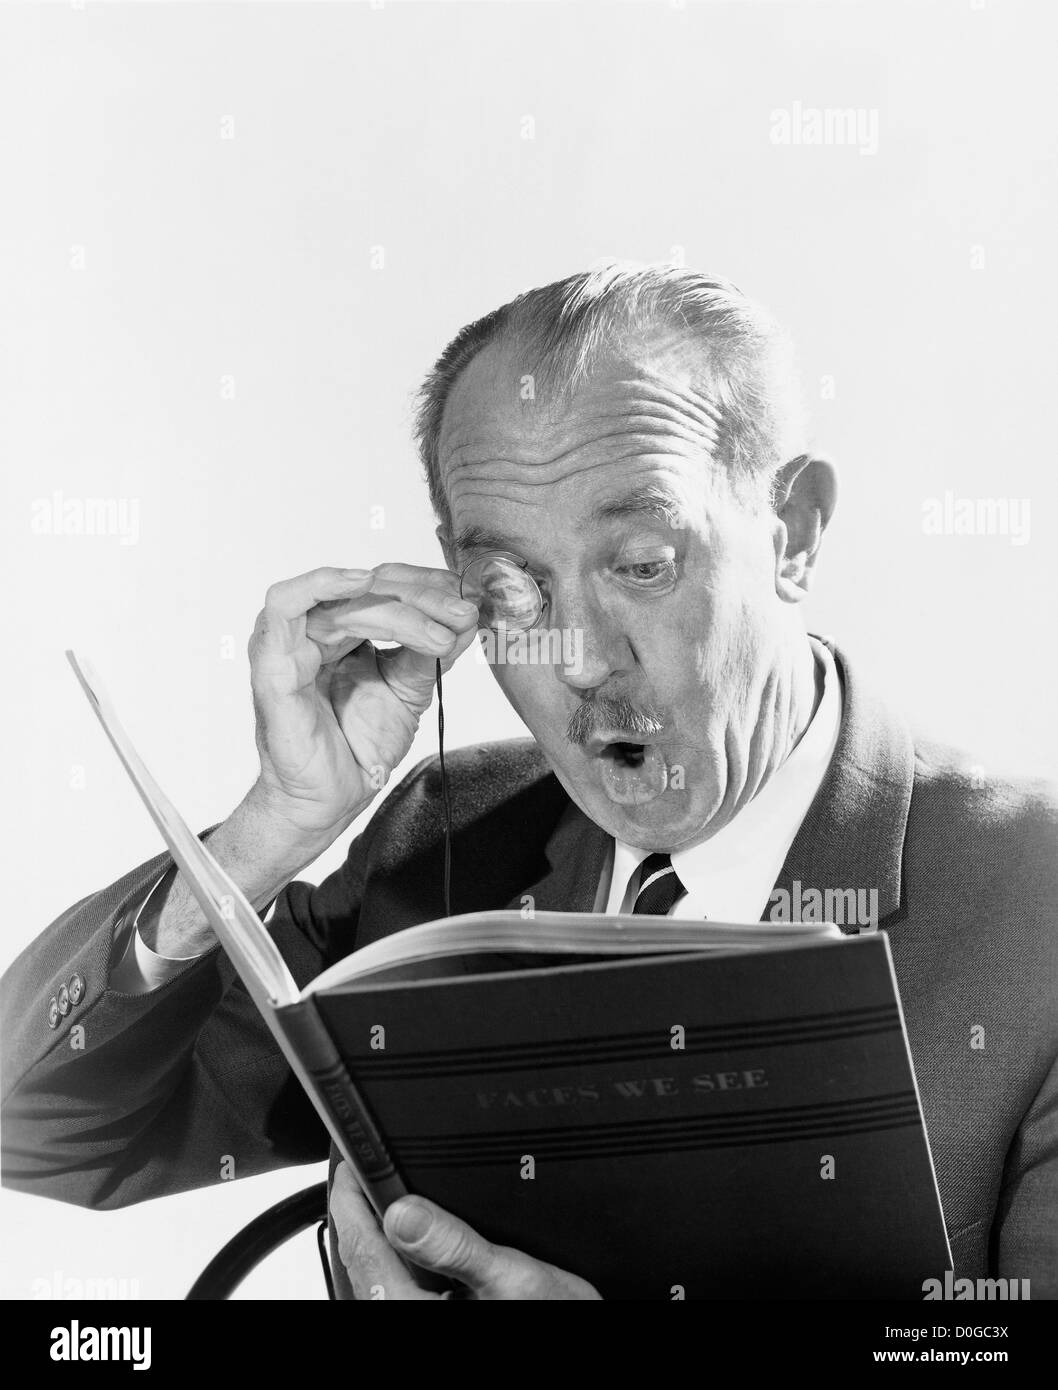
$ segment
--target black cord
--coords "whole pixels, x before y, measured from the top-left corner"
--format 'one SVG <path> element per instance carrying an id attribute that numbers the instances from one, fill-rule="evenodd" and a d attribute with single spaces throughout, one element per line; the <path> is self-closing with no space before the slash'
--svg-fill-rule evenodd
<path id="1" fill-rule="evenodd" d="M 451 850 L 452 828 L 451 807 L 446 773 L 444 751 L 444 715 L 442 691 L 442 673 L 441 660 L 436 660 L 436 686 L 438 709 L 438 737 L 442 800 L 444 819 L 444 855 L 443 888 L 445 914 L 447 918 L 452 915 L 451 902 Z"/>
<path id="2" fill-rule="evenodd" d="M 331 1268 L 326 1246 L 325 1235 L 328 1225 L 327 1221 L 322 1221 L 317 1228 L 317 1241 L 327 1292 L 328 1299 L 334 1301 L 336 1297 Z"/>

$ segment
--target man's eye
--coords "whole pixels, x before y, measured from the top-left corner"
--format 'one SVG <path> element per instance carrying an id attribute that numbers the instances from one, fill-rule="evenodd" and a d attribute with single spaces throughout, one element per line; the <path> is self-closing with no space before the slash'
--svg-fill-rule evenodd
<path id="1" fill-rule="evenodd" d="M 535 574 L 531 576 L 540 594 L 543 608 L 545 609 L 549 606 L 550 598 L 547 580 Z"/>
<path id="2" fill-rule="evenodd" d="M 675 578 L 675 562 L 669 558 L 628 563 L 617 568 L 617 573 L 640 587 L 661 587 L 672 582 Z"/>

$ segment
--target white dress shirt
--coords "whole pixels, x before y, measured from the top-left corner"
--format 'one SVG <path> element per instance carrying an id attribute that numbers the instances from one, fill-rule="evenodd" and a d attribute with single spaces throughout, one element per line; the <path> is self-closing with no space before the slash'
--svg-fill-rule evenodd
<path id="1" fill-rule="evenodd" d="M 708 919 L 721 922 L 755 922 L 761 919 L 789 850 L 828 769 L 838 737 L 842 708 L 840 681 L 830 649 L 813 639 L 811 643 L 823 676 L 822 696 L 808 727 L 781 767 L 729 824 L 703 843 L 672 853 L 671 862 L 687 892 L 667 914 L 678 919 Z M 595 910 L 611 913 L 631 913 L 639 887 L 639 866 L 650 852 L 615 841 L 609 878 L 604 873 Z"/>
<path id="2" fill-rule="evenodd" d="M 703 843 L 671 854 L 671 862 L 688 893 L 671 908 L 670 917 L 731 922 L 759 922 L 794 838 L 824 778 L 837 741 L 842 711 L 840 682 L 830 649 L 812 638 L 812 646 L 823 676 L 822 696 L 810 724 L 784 763 L 732 822 Z M 116 949 L 124 951 L 110 978 L 110 988 L 128 994 L 145 994 L 165 983 L 198 956 L 180 959 L 163 956 L 149 948 L 139 935 L 138 922 L 165 878 L 156 883 L 135 914 L 122 925 Z M 638 891 L 639 866 L 649 853 L 615 840 L 610 867 L 602 873 L 594 910 L 609 913 L 631 912 Z M 267 924 L 274 909 L 274 902 L 263 919 Z"/>

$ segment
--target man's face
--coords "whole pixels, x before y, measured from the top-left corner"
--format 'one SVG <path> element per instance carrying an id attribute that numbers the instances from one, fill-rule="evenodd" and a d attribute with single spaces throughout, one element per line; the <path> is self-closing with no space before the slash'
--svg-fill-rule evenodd
<path id="1" fill-rule="evenodd" d="M 730 820 L 788 748 L 792 646 L 791 611 L 776 592 L 777 517 L 766 507 L 753 508 L 735 499 L 710 456 L 719 408 L 695 386 L 688 346 L 659 334 L 598 371 L 567 406 L 522 400 L 525 366 L 515 345 L 485 349 L 464 371 L 447 404 L 440 443 L 440 468 L 454 523 L 448 563 L 459 571 L 475 558 L 500 549 L 523 559 L 548 602 L 539 625 L 577 634 L 562 647 L 580 658 L 565 665 L 494 664 L 493 673 L 572 799 L 606 831 L 640 848 L 670 850 L 704 839 Z"/>

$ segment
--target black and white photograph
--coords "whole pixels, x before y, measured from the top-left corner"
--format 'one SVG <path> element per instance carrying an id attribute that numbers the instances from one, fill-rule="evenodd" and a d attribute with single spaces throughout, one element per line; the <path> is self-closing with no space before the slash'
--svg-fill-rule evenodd
<path id="1" fill-rule="evenodd" d="M 788 1329 L 823 1329 L 834 1369 L 890 1362 L 1029 1363 L 1058 1285 L 1058 744 L 1055 739 L 1056 479 L 1050 414 L 1056 355 L 1054 16 L 1040 0 L 58 0 L 0 5 L 3 338 L 0 387 L 6 613 L 6 935 L 1 959 L 3 1296 L 33 1314 L 17 1338 L 40 1366 L 79 1362 L 189 1372 L 202 1328 L 269 1328 L 268 1302 L 293 1302 L 321 1340 L 334 1332 L 313 1301 L 701 1301 L 789 1374 Z M 257 1304 L 220 1316 L 177 1304 Z"/>

